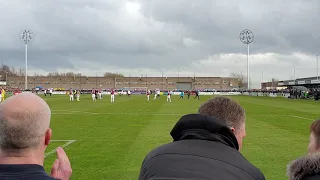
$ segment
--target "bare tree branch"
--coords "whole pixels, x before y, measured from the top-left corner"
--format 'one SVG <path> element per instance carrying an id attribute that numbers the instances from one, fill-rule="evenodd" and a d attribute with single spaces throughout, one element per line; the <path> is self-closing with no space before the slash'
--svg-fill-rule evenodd
<path id="1" fill-rule="evenodd" d="M 231 73 L 230 76 L 234 78 L 237 78 L 239 82 L 238 87 L 239 88 L 246 88 L 247 86 L 247 80 L 246 75 L 245 75 L 241 73 Z"/>
<path id="2" fill-rule="evenodd" d="M 119 73 L 105 72 L 103 76 L 106 77 L 124 77 L 124 75 L 120 73 Z"/>

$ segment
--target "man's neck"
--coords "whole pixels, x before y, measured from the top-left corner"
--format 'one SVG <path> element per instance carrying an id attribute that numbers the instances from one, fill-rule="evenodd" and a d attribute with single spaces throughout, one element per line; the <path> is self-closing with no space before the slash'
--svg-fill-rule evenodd
<path id="1" fill-rule="evenodd" d="M 0 164 L 37 164 L 43 166 L 44 160 L 44 155 L 43 151 L 42 153 L 35 150 L 31 151 L 32 150 L 14 151 L 12 151 L 10 152 L 6 150 L 7 151 L 0 150 Z"/>

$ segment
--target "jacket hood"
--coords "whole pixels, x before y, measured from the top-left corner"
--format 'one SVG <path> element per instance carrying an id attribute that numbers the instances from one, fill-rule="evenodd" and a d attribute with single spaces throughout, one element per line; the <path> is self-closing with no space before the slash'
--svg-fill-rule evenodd
<path id="1" fill-rule="evenodd" d="M 320 153 L 315 153 L 317 154 L 308 155 L 297 159 L 292 161 L 288 166 L 287 169 L 287 176 L 288 176 L 290 180 L 301 180 L 305 177 L 315 175 L 320 173 Z"/>
<path id="2" fill-rule="evenodd" d="M 226 124 L 220 120 L 213 117 L 204 115 L 196 114 L 189 114 L 181 117 L 179 121 L 175 125 L 170 133 L 174 141 L 184 140 L 189 139 L 199 139 L 204 140 L 217 141 L 227 145 L 238 150 L 239 150 L 239 146 L 236 138 L 234 134 Z"/>

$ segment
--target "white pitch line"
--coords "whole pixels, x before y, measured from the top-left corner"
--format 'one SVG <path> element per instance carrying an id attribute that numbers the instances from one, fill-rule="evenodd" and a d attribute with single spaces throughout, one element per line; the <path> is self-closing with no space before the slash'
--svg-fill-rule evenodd
<path id="1" fill-rule="evenodd" d="M 63 110 L 51 110 L 53 113 L 53 111 L 62 112 L 84 112 L 82 111 L 77 111 Z"/>
<path id="2" fill-rule="evenodd" d="M 61 146 L 63 148 L 67 147 L 68 146 L 77 140 L 69 140 L 69 141 Z M 45 154 L 45 158 L 46 158 L 51 155 L 55 153 L 57 148 L 54 149 L 50 151 Z"/>
<path id="3" fill-rule="evenodd" d="M 64 142 L 75 141 L 77 140 L 49 140 L 52 142 Z"/>
<path id="4" fill-rule="evenodd" d="M 144 112 L 136 113 L 109 113 L 93 112 L 82 112 L 78 111 L 80 112 L 66 112 L 56 113 L 52 113 L 50 114 L 63 115 L 73 115 L 77 114 L 88 115 L 143 115 L 141 114 L 146 115 L 157 115 L 161 116 L 159 115 L 168 116 L 179 116 L 184 114 L 179 114 L 171 113 L 173 114 L 167 113 L 148 113 Z"/>
<path id="5" fill-rule="evenodd" d="M 301 119 L 310 120 L 314 121 L 314 119 L 303 117 L 299 116 L 291 115 L 289 116 Z"/>
<path id="6" fill-rule="evenodd" d="M 181 116 L 189 113 L 153 113 L 149 111 L 145 112 L 144 111 L 132 113 L 123 113 L 99 112 L 92 112 L 76 111 L 72 111 L 66 112 L 69 110 L 52 110 L 57 112 L 52 112 L 52 114 L 57 115 L 78 115 L 76 114 L 83 115 L 140 115 L 147 115 L 164 116 Z M 286 117 L 289 115 L 248 115 L 248 117 Z"/>

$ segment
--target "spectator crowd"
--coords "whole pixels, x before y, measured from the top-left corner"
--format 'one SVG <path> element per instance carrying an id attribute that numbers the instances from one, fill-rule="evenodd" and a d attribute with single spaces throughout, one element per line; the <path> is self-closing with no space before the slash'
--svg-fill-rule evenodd
<path id="1" fill-rule="evenodd" d="M 142 163 L 138 180 L 181 180 L 185 179 L 204 180 L 264 180 L 265 176 L 261 171 L 247 160 L 241 153 L 243 139 L 246 137 L 246 114 L 244 109 L 237 102 L 225 97 L 217 97 L 207 101 L 200 106 L 197 113 L 193 114 L 187 114 L 181 117 L 173 127 L 170 133 L 173 142 L 159 146 L 147 154 Z M 71 164 L 65 152 L 61 147 L 56 149 L 57 158 L 53 164 L 50 175 L 46 173 L 43 166 L 45 151 L 50 142 L 52 131 L 50 127 L 51 111 L 47 103 L 40 97 L 32 93 L 23 93 L 10 97 L 0 104 L 0 179 L 11 180 L 46 180 L 57 179 L 66 180 L 70 179 L 72 172 Z M 310 127 L 310 142 L 308 148 L 310 154 L 292 161 L 288 166 L 287 171 L 288 180 L 311 180 L 320 179 L 320 134 L 320 120 L 315 120 Z"/>

